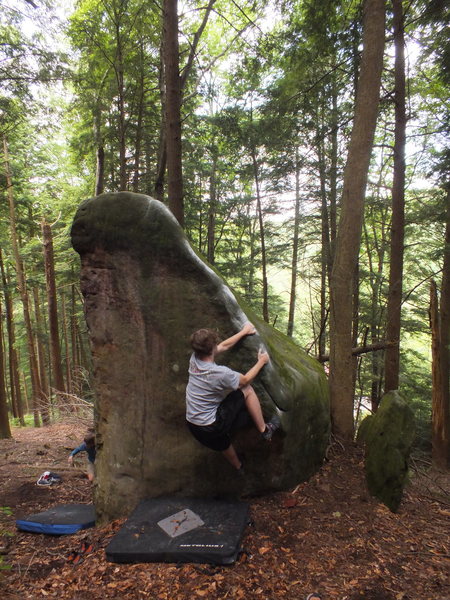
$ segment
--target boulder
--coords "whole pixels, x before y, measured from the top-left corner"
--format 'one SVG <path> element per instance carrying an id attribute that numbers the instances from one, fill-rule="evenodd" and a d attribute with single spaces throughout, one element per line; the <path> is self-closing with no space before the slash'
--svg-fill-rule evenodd
<path id="1" fill-rule="evenodd" d="M 365 426 L 361 438 L 366 443 L 366 456 L 365 461 L 366 479 L 369 491 L 372 495 L 380 500 L 394 513 L 398 510 L 402 497 L 408 474 L 408 460 L 415 435 L 415 422 L 413 412 L 407 403 L 397 391 L 392 391 L 383 396 L 376 413 L 362 422 Z"/>
<path id="2" fill-rule="evenodd" d="M 223 339 L 236 333 L 246 321 L 251 321 L 257 329 L 257 335 L 247 337 L 223 356 L 223 363 L 243 373 L 254 364 L 260 345 L 269 352 L 271 360 L 254 383 L 267 419 L 277 411 L 283 424 L 270 443 L 264 442 L 252 425 L 237 433 L 235 447 L 246 454 L 246 492 L 255 494 L 271 490 L 287 489 L 306 479 L 321 466 L 328 441 L 330 425 L 327 379 L 322 366 L 284 335 L 256 317 L 233 293 L 214 269 L 193 250 L 180 226 L 164 204 L 145 195 L 120 192 L 101 195 L 82 202 L 75 216 L 71 233 L 73 247 L 81 256 L 81 285 L 93 359 L 97 448 L 95 499 L 97 513 L 102 521 L 128 514 L 141 499 L 165 495 L 210 496 L 241 493 L 243 481 L 221 455 L 203 447 L 192 437 L 185 424 L 185 391 L 190 350 L 188 338 L 197 328 L 216 328 Z"/>

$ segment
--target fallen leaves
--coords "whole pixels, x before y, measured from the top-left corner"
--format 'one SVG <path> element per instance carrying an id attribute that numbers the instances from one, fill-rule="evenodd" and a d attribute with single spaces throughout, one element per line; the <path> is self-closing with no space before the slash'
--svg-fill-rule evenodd
<path id="1" fill-rule="evenodd" d="M 421 494 L 415 487 L 411 487 L 399 513 L 394 515 L 367 495 L 361 458 L 358 449 L 350 448 L 346 453 L 334 456 L 319 473 L 293 490 L 250 500 L 251 516 L 255 526 L 246 530 L 242 545 L 244 550 L 237 563 L 231 566 L 152 564 L 120 565 L 105 561 L 104 548 L 124 521 L 119 520 L 107 526 L 72 536 L 57 538 L 37 536 L 15 532 L 13 517 L 3 515 L 4 522 L 14 533 L 5 558 L 12 566 L 11 572 L 2 575 L 6 599 L 35 600 L 50 598 L 61 600 L 196 600 L 285 600 L 305 598 L 311 591 L 318 591 L 325 600 L 415 600 L 419 598 L 448 599 L 450 595 L 448 574 L 445 568 L 449 555 L 448 526 L 449 510 Z M 34 478 L 30 486 L 20 487 L 27 457 L 36 455 L 37 445 L 33 443 L 31 430 L 21 434 L 21 441 L 16 445 L 24 457 L 23 465 L 11 465 L 11 456 L 2 462 L 8 477 L 0 480 L 0 493 L 16 501 L 12 506 L 19 506 L 33 512 L 36 507 L 45 508 L 58 496 L 36 495 Z M 95 544 L 95 551 L 75 569 L 64 561 L 70 550 L 79 546 L 82 539 L 88 539 Z M 73 478 L 65 481 L 57 492 L 63 500 L 75 491 L 87 500 L 91 491 L 87 482 Z M 50 430 L 45 439 L 63 463 L 66 459 L 67 437 L 60 447 L 50 439 Z"/>

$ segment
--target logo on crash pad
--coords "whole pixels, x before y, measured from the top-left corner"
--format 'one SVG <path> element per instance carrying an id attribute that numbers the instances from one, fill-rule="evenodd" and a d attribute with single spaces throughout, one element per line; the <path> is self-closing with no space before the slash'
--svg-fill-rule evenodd
<path id="1" fill-rule="evenodd" d="M 200 517 L 188 508 L 187 508 L 161 520 L 157 524 L 164 532 L 172 538 L 174 538 L 204 525 L 204 523 Z"/>

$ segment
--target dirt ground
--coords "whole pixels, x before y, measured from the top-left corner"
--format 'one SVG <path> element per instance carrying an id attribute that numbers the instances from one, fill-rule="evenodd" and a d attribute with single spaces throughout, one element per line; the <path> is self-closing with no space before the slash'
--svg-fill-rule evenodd
<path id="1" fill-rule="evenodd" d="M 234 565 L 225 567 L 202 565 L 148 564 L 126 565 L 107 562 L 104 549 L 123 521 L 117 521 L 103 528 L 93 528 L 68 536 L 51 536 L 18 532 L 15 527 L 15 518 L 44 510 L 61 503 L 90 503 L 93 489 L 83 474 L 83 461 L 71 470 L 67 463 L 68 451 L 79 444 L 81 435 L 75 425 L 56 424 L 42 429 L 14 429 L 12 440 L 0 440 L 0 507 L 9 507 L 12 513 L 2 508 L 0 514 L 0 597 L 6 600 L 53 598 L 69 600 L 138 599 L 163 600 L 194 600 L 199 597 L 214 600 L 303 600 L 311 592 L 318 592 L 324 600 L 450 600 L 450 473 L 433 471 L 418 461 L 398 514 L 394 514 L 369 496 L 365 487 L 362 451 L 355 446 L 345 450 L 338 445 L 332 447 L 328 459 L 318 474 L 292 491 L 248 500 L 253 524 L 246 529 L 240 557 Z M 37 477 L 46 469 L 57 472 L 64 479 L 60 485 L 44 488 L 36 486 Z M 78 550 L 83 540 L 93 544 L 93 549 L 78 565 L 69 560 L 71 551 Z"/>

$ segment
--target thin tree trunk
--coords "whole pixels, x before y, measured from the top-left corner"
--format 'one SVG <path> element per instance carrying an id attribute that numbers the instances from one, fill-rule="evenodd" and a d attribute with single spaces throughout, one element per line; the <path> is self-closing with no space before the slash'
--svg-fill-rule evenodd
<path id="1" fill-rule="evenodd" d="M 103 145 L 99 145 L 97 149 L 96 158 L 97 156 L 96 169 L 95 194 L 96 195 L 102 194 L 104 190 L 104 182 L 105 160 L 105 153 Z"/>
<path id="2" fill-rule="evenodd" d="M 450 187 L 446 197 L 447 208 L 446 213 L 446 226 L 440 309 L 439 311 L 436 284 L 431 282 L 430 310 L 432 337 L 432 377 L 433 381 L 432 392 L 432 459 L 434 464 L 441 468 L 447 468 L 450 464 L 450 322 Z"/>
<path id="3" fill-rule="evenodd" d="M 47 426 L 50 422 L 49 403 L 50 396 L 48 379 L 46 373 L 46 364 L 43 340 L 45 337 L 45 326 L 40 309 L 41 303 L 37 286 L 34 286 L 33 290 L 35 321 L 37 334 L 35 337 L 36 352 L 38 360 L 39 375 L 41 387 L 41 399 L 39 409 L 43 424 Z"/>
<path id="4" fill-rule="evenodd" d="M 121 16 L 116 11 L 115 16 L 116 40 L 116 56 L 115 71 L 117 82 L 117 86 L 118 94 L 117 99 L 118 121 L 119 162 L 119 186 L 122 191 L 127 190 L 128 185 L 126 151 L 126 119 L 125 96 L 124 67 L 124 62 L 121 27 Z"/>
<path id="5" fill-rule="evenodd" d="M 16 347 L 14 321 L 14 315 L 11 295 L 9 291 L 9 278 L 4 266 L 2 253 L 0 248 L 0 267 L 4 292 L 5 304 L 5 312 L 7 328 L 8 342 L 9 366 L 9 373 L 10 393 L 13 412 L 13 417 L 18 418 L 21 425 L 25 426 L 24 416 L 21 396 L 21 392 L 18 363 Z"/>
<path id="6" fill-rule="evenodd" d="M 378 111 L 385 33 L 385 0 L 367 0 L 365 7 L 363 21 L 363 47 L 355 106 L 355 114 L 344 177 L 341 210 L 335 257 L 331 277 L 330 364 L 330 384 L 332 425 L 334 433 L 347 440 L 353 439 L 354 424 L 353 415 L 354 393 L 354 363 L 352 355 L 352 327 L 353 307 L 352 300 L 355 270 L 357 265 L 360 245 L 364 200 L 370 159 Z"/>
<path id="7" fill-rule="evenodd" d="M 321 279 L 320 302 L 320 329 L 318 339 L 318 349 L 319 355 L 325 354 L 325 341 L 327 313 L 327 283 L 331 275 L 331 269 L 332 265 L 331 258 L 329 214 L 327 199 L 326 182 L 326 169 L 324 143 L 320 133 L 317 134 L 318 162 L 320 186 L 321 210 Z"/>
<path id="8" fill-rule="evenodd" d="M 299 240 L 300 218 L 300 164 L 298 147 L 296 147 L 295 166 L 295 203 L 294 224 L 293 245 L 291 265 L 291 277 L 290 296 L 288 320 L 287 333 L 288 337 L 292 337 L 294 329 L 297 286 L 297 274 L 298 260 Z"/>
<path id="9" fill-rule="evenodd" d="M 389 287 L 387 309 L 387 321 L 386 336 L 388 340 L 398 343 L 385 351 L 385 392 L 398 389 L 399 383 L 400 357 L 400 337 L 403 267 L 404 241 L 404 202 L 405 168 L 406 118 L 405 98 L 406 92 L 405 80 L 404 35 L 404 19 L 402 5 L 402 0 L 392 0 L 393 12 L 395 54 L 395 127 L 393 184 L 392 193 L 392 213 Z"/>
<path id="10" fill-rule="evenodd" d="M 181 226 L 184 226 L 184 198 L 182 172 L 181 109 L 182 90 L 179 69 L 178 15 L 178 0 L 163 0 L 164 26 L 164 44 L 163 48 L 165 79 L 165 101 L 166 143 L 168 182 L 168 199 L 169 207 Z"/>
<path id="11" fill-rule="evenodd" d="M 249 302 L 253 301 L 254 291 L 255 267 L 255 258 L 256 254 L 255 241 L 255 223 L 253 217 L 250 217 L 250 204 L 247 207 L 248 230 L 249 240 L 250 240 L 249 245 L 249 269 L 247 279 L 247 293 Z"/>
<path id="12" fill-rule="evenodd" d="M 70 356 L 69 347 L 69 331 L 67 314 L 65 296 L 63 292 L 61 292 L 61 302 L 62 320 L 62 324 L 63 342 L 64 354 L 66 358 L 65 363 L 66 389 L 68 393 L 71 388 L 71 366 L 69 356 Z M 61 369 L 62 367 L 62 360 L 61 362 Z"/>
<path id="13" fill-rule="evenodd" d="M 70 323 L 70 341 L 71 349 L 70 360 L 69 359 L 69 354 L 66 359 L 70 366 L 70 376 L 68 382 L 67 388 L 68 393 L 74 393 L 76 378 L 78 374 L 79 364 L 79 360 L 78 358 L 79 354 L 77 342 L 76 309 L 76 298 L 75 285 L 72 283 L 71 290 L 71 300 Z M 70 381 L 70 387 L 68 386 Z"/>
<path id="14" fill-rule="evenodd" d="M 165 176 L 167 163 L 166 140 L 166 88 L 165 79 L 164 56 L 164 43 L 162 43 L 160 49 L 160 53 L 159 86 L 161 109 L 161 119 L 158 144 L 157 159 L 156 174 L 154 188 L 154 194 L 156 199 L 163 201 L 164 195 Z"/>
<path id="15" fill-rule="evenodd" d="M 436 284 L 433 280 L 430 285 L 430 319 L 432 338 L 432 460 L 435 465 L 441 467 L 446 468 L 448 464 L 449 440 L 448 415 L 448 406 L 445 401 L 444 396 L 444 387 L 445 383 L 442 379 L 442 370 L 441 365 L 442 349 L 440 345 L 441 337 L 441 326 L 439 316 L 439 306 L 437 288 Z"/>
<path id="16" fill-rule="evenodd" d="M 338 113 L 338 94 L 335 74 L 333 75 L 332 84 L 332 119 L 331 142 L 330 186 L 329 201 L 330 257 L 330 276 L 334 257 L 335 245 L 337 230 L 337 190 L 338 168 Z"/>
<path id="17" fill-rule="evenodd" d="M 265 239 L 265 234 L 261 200 L 259 178 L 258 166 L 255 149 L 253 147 L 251 151 L 253 166 L 256 191 L 257 214 L 258 218 L 260 234 L 261 253 L 261 257 L 263 296 L 262 313 L 264 321 L 269 322 L 268 290 L 267 265 Z"/>
<path id="18" fill-rule="evenodd" d="M 134 156 L 133 190 L 135 193 L 139 192 L 140 182 L 140 174 L 141 152 L 143 133 L 144 106 L 145 94 L 144 56 L 143 55 L 143 45 L 141 42 L 140 47 L 140 55 L 141 59 L 140 70 L 139 91 L 138 108 L 138 114 L 136 126 L 135 151 Z"/>
<path id="19" fill-rule="evenodd" d="M 21 385 L 23 389 L 24 393 L 25 405 L 25 410 L 26 414 L 29 414 L 30 410 L 29 396 L 24 371 L 20 371 L 19 373 L 19 377 L 21 381 Z M 18 358 L 19 364 L 20 362 L 20 355 Z"/>
<path id="20" fill-rule="evenodd" d="M 444 431 L 443 436 L 446 441 L 446 446 L 447 468 L 450 464 L 450 188 L 448 186 L 446 200 L 446 225 L 444 255 L 441 292 L 440 311 L 441 326 L 440 337 L 441 359 L 441 377 L 443 384 L 444 422 Z"/>
<path id="21" fill-rule="evenodd" d="M 5 364 L 4 357 L 3 332 L 2 302 L 0 297 L 0 439 L 11 438 L 11 433 L 8 415 L 7 400 L 4 364 Z"/>
<path id="22" fill-rule="evenodd" d="M 51 228 L 49 224 L 44 221 L 42 223 L 43 245 L 46 282 L 48 309 L 48 315 L 50 334 L 50 342 L 51 358 L 53 377 L 53 386 L 57 392 L 66 392 L 64 381 L 61 355 L 58 316 L 54 260 L 53 242 Z"/>
<path id="23" fill-rule="evenodd" d="M 7 184 L 10 215 L 11 238 L 16 267 L 17 281 L 22 303 L 24 319 L 27 337 L 27 343 L 30 366 L 32 386 L 32 401 L 34 420 L 35 426 L 39 426 L 39 409 L 42 399 L 42 394 L 38 371 L 38 365 L 34 345 L 34 339 L 30 314 L 30 305 L 28 292 L 22 263 L 20 255 L 17 237 L 15 207 L 13 193 L 12 179 L 10 170 L 8 149 L 6 137 L 3 137 L 3 143 L 5 162 L 5 168 Z"/>
<path id="24" fill-rule="evenodd" d="M 366 225 L 364 225 L 364 236 L 366 240 L 366 254 L 368 258 L 370 278 L 370 320 L 369 324 L 370 332 L 370 340 L 373 345 L 379 343 L 380 337 L 380 297 L 381 283 L 383 279 L 384 249 L 386 245 L 384 237 L 385 228 L 381 227 L 382 237 L 380 244 L 376 242 L 376 253 L 369 246 L 369 237 Z M 383 368 L 382 358 L 379 353 L 373 352 L 371 359 L 371 409 L 374 413 L 377 411 L 381 396 L 381 380 Z M 376 241 L 377 231 L 372 226 L 372 233 Z M 373 256 L 378 256 L 377 266 L 374 265 Z"/>
<path id="25" fill-rule="evenodd" d="M 94 192 L 96 196 L 104 192 L 104 188 L 105 159 L 105 154 L 101 131 L 101 112 L 97 107 L 94 124 L 94 137 L 97 148 L 96 155 L 96 169 L 95 188 Z"/>
<path id="26" fill-rule="evenodd" d="M 207 259 L 210 264 L 214 264 L 215 260 L 215 242 L 216 244 L 215 235 L 216 215 L 217 193 L 217 184 L 216 180 L 217 174 L 217 149 L 214 148 L 212 157 L 211 172 L 209 180 L 210 185 L 209 188 L 210 196 L 209 200 L 208 213 L 207 240 Z"/>

